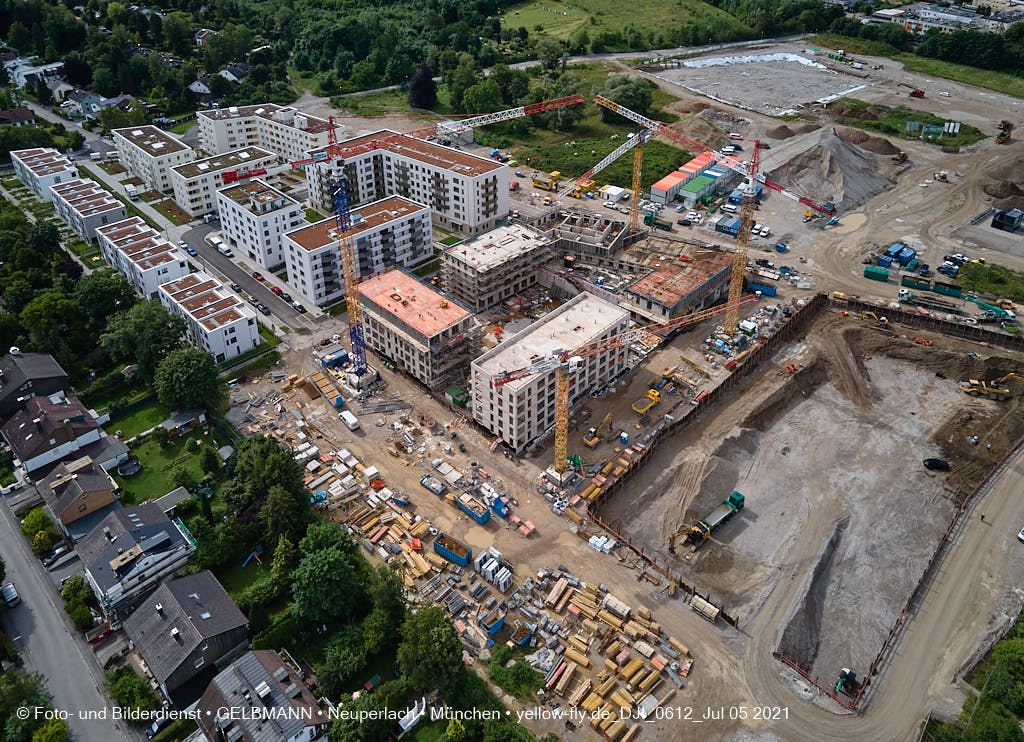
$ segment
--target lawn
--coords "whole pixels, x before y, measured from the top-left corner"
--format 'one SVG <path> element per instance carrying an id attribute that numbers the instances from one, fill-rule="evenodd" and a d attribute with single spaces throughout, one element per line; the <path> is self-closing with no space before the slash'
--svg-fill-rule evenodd
<path id="1" fill-rule="evenodd" d="M 937 134 L 922 138 L 922 131 L 911 132 L 907 130 L 906 123 L 913 121 L 919 122 L 922 126 L 935 126 L 942 127 L 949 119 L 898 106 L 887 106 L 872 104 L 853 98 L 842 98 L 832 105 L 833 112 L 837 114 L 837 122 L 846 125 L 871 130 L 884 134 L 910 140 L 921 140 L 944 146 L 961 146 L 973 143 L 986 137 L 980 130 L 972 126 L 962 124 L 959 133 L 955 135 Z"/>
<path id="2" fill-rule="evenodd" d="M 960 270 L 957 277 L 959 281 L 966 289 L 998 297 L 1006 297 L 1019 302 L 1024 302 L 1024 273 L 998 264 L 981 265 L 975 264 L 965 264 Z"/>
<path id="3" fill-rule="evenodd" d="M 315 73 L 309 72 L 301 72 L 293 66 L 288 65 L 287 70 L 288 77 L 292 84 L 300 95 L 305 91 L 316 94 L 317 86 Z"/>
<path id="4" fill-rule="evenodd" d="M 242 592 L 260 578 L 268 574 L 270 570 L 269 562 L 261 566 L 254 557 L 243 569 L 240 561 L 229 566 L 221 565 L 214 570 L 219 581 L 230 595 L 237 598 Z"/>
<path id="5" fill-rule="evenodd" d="M 172 415 L 174 410 L 154 399 L 154 400 L 124 416 L 108 422 L 104 427 L 108 432 L 121 430 L 123 439 L 131 438 L 154 427 Z"/>
<path id="6" fill-rule="evenodd" d="M 526 168 L 545 172 L 560 171 L 565 179 L 573 179 L 581 175 L 623 142 L 623 134 L 610 137 L 583 139 L 561 144 L 549 144 L 532 147 L 527 146 L 513 149 L 515 156 Z M 670 172 L 675 170 L 691 158 L 689 152 L 652 140 L 645 146 L 641 185 L 645 190 Z M 628 187 L 631 182 L 633 158 L 632 153 L 627 153 L 593 177 L 599 185 L 610 183 Z"/>
<path id="7" fill-rule="evenodd" d="M 314 209 L 310 208 L 305 208 L 305 214 L 306 220 L 311 223 L 315 223 L 323 220 L 325 217 L 318 212 Z"/>
<path id="8" fill-rule="evenodd" d="M 192 221 L 192 217 L 188 216 L 173 200 L 169 198 L 159 202 L 150 204 L 152 208 L 173 223 L 179 225 L 186 224 Z"/>
<path id="9" fill-rule="evenodd" d="M 75 241 L 65 246 L 72 251 L 77 257 L 84 259 L 100 254 L 100 250 L 96 246 L 90 245 L 80 240 Z"/>
<path id="10" fill-rule="evenodd" d="M 829 34 L 823 34 L 807 39 L 809 44 L 835 49 L 841 48 L 852 53 L 887 57 L 902 63 L 906 71 L 926 75 L 938 77 L 1003 93 L 1020 98 L 1024 98 L 1024 78 L 1005 72 L 985 70 L 970 66 L 923 57 L 910 53 L 900 51 L 888 44 L 861 39 Z"/>
<path id="11" fill-rule="evenodd" d="M 186 453 L 185 446 L 189 440 L 196 439 L 201 441 L 213 438 L 216 445 L 220 445 L 212 427 L 210 433 L 205 435 L 202 430 L 193 431 L 187 435 L 179 437 L 170 442 L 166 448 L 162 449 L 151 439 L 132 448 L 131 453 L 139 458 L 142 465 L 141 471 L 135 475 L 127 478 L 114 474 L 115 479 L 121 487 L 121 497 L 123 504 L 127 505 L 162 496 L 174 489 L 173 478 L 174 471 L 180 466 L 189 471 L 198 482 L 202 477 L 199 455 Z"/>
<path id="12" fill-rule="evenodd" d="M 331 101 L 332 106 L 345 110 L 355 115 L 366 116 L 382 115 L 398 112 L 407 112 L 411 110 L 408 104 L 408 91 L 403 88 L 399 89 L 348 97 L 334 97 Z M 447 115 L 453 113 L 449 103 L 447 91 L 443 86 L 439 86 L 437 92 L 437 102 L 432 110 L 439 116 Z M 429 126 L 436 118 L 429 115 L 423 115 L 422 128 Z"/>
<path id="13" fill-rule="evenodd" d="M 534 0 L 510 6 L 502 16 L 502 26 L 506 29 L 527 28 L 532 34 L 538 26 L 542 27 L 540 34 L 563 40 L 585 24 L 590 38 L 607 31 L 621 33 L 630 25 L 643 34 L 654 33 L 655 37 L 665 30 L 668 23 L 677 26 L 690 24 L 700 26 L 708 35 L 718 40 L 737 40 L 750 37 L 750 31 L 736 18 L 727 12 L 699 0 L 680 0 L 670 3 L 660 0 L 638 0 L 625 4 L 611 0 L 577 0 L 565 4 L 551 0 Z M 671 45 L 663 39 L 655 47 Z"/>
<path id="14" fill-rule="evenodd" d="M 184 114 L 176 119 L 177 122 L 166 130 L 178 134 L 184 134 L 188 129 L 197 124 L 195 114 Z"/>

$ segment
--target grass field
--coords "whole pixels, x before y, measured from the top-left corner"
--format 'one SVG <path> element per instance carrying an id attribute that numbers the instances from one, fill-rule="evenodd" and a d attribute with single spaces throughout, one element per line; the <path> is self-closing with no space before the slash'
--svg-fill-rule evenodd
<path id="1" fill-rule="evenodd" d="M 1005 266 L 994 264 L 985 265 L 971 264 L 965 264 L 956 276 L 965 289 L 998 297 L 1006 297 L 1018 302 L 1024 302 L 1024 272 L 1015 271 Z"/>
<path id="2" fill-rule="evenodd" d="M 398 112 L 407 113 L 411 110 L 408 104 L 408 90 L 401 89 L 391 90 L 363 95 L 356 95 L 349 97 L 335 97 L 331 99 L 332 106 L 360 116 L 371 116 L 388 115 Z M 432 110 L 439 115 L 449 115 L 452 111 L 445 86 L 439 85 L 437 92 L 437 103 Z M 432 118 L 428 114 L 424 119 L 424 127 L 430 124 Z"/>
<path id="3" fill-rule="evenodd" d="M 200 456 L 196 453 L 191 454 L 184 452 L 187 441 L 194 439 L 202 441 L 208 439 L 213 435 L 211 427 L 211 434 L 204 436 L 201 429 L 172 440 L 163 450 L 151 439 L 131 449 L 131 453 L 139 458 L 142 465 L 142 471 L 128 478 L 113 474 L 122 491 L 122 502 L 127 505 L 163 496 L 175 488 L 172 481 L 174 472 L 179 466 L 188 470 L 198 482 L 203 476 L 200 465 Z"/>
<path id="4" fill-rule="evenodd" d="M 905 125 L 910 121 L 917 121 L 923 126 L 927 125 L 942 126 L 948 119 L 902 107 L 884 106 L 877 104 L 872 104 L 853 98 L 842 98 L 833 105 L 834 110 L 843 112 L 835 119 L 841 124 L 862 128 L 905 139 L 919 140 L 921 132 L 908 132 Z M 976 142 L 986 136 L 976 127 L 963 124 L 958 134 L 929 136 L 927 141 L 940 145 L 961 146 Z M 880 116 L 869 112 L 884 108 L 884 114 Z"/>
<path id="5" fill-rule="evenodd" d="M 630 24 L 639 32 L 657 34 L 664 31 L 668 23 L 677 26 L 691 23 L 714 29 L 718 38 L 740 39 L 749 36 L 749 30 L 734 16 L 700 0 L 676 0 L 670 4 L 662 0 L 635 0 L 629 4 L 611 0 L 575 0 L 571 3 L 563 3 L 552 0 L 534 0 L 509 7 L 502 16 L 503 28 L 525 27 L 533 33 L 537 26 L 542 26 L 541 34 L 564 40 L 585 24 L 591 38 L 604 31 L 622 32 Z"/>
<path id="6" fill-rule="evenodd" d="M 133 437 L 155 426 L 173 414 L 173 410 L 154 399 L 152 402 L 139 408 L 124 416 L 108 422 L 103 428 L 109 432 L 121 430 L 123 440 Z"/>
<path id="7" fill-rule="evenodd" d="M 823 34 L 807 39 L 809 44 L 834 49 L 841 48 L 851 53 L 887 57 L 902 63 L 905 71 L 943 78 L 1004 93 L 1019 98 L 1024 98 L 1024 77 L 1019 77 L 1009 73 L 985 70 L 969 66 L 932 59 L 901 51 L 886 43 L 830 34 Z"/>
<path id="8" fill-rule="evenodd" d="M 515 155 L 525 168 L 546 172 L 557 170 L 567 179 L 577 178 L 624 141 L 621 134 L 615 138 L 607 137 L 576 140 L 572 142 L 515 148 Z M 690 159 L 690 153 L 653 140 L 645 146 L 641 185 L 645 189 Z M 593 179 L 600 185 L 610 183 L 622 185 L 631 183 L 633 158 L 631 154 L 626 154 L 596 175 Z"/>

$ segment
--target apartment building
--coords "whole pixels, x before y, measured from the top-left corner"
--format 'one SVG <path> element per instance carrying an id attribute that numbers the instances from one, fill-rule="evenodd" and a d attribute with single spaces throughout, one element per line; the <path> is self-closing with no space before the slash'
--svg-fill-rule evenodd
<path id="1" fill-rule="evenodd" d="M 157 299 L 159 286 L 187 275 L 189 271 L 187 256 L 176 246 L 167 241 L 160 233 L 153 229 L 140 217 L 133 217 L 96 229 L 100 248 L 105 260 L 128 280 L 144 298 Z"/>
<path id="2" fill-rule="evenodd" d="M 503 372 L 528 367 L 537 359 L 616 335 L 629 329 L 629 312 L 585 291 L 474 360 L 471 369 L 472 414 L 475 420 L 494 434 L 500 436 L 515 452 L 523 452 L 542 440 L 553 428 L 555 421 L 555 368 L 495 387 L 491 382 Z M 584 359 L 581 369 L 570 375 L 570 407 L 587 394 L 605 385 L 626 369 L 627 348 L 618 348 Z"/>
<path id="3" fill-rule="evenodd" d="M 21 182 L 34 193 L 37 198 L 49 204 L 53 200 L 51 190 L 53 185 L 79 179 L 78 169 L 69 158 L 52 148 L 32 148 L 10 152 L 11 160 L 16 175 Z"/>
<path id="4" fill-rule="evenodd" d="M 183 317 L 188 325 L 187 333 L 192 343 L 213 354 L 218 364 L 253 349 L 260 341 L 256 316 L 252 309 L 219 282 L 204 272 L 196 272 L 160 286 L 159 293 L 161 302 L 171 311 Z"/>
<path id="5" fill-rule="evenodd" d="M 197 115 L 200 148 L 209 154 L 221 154 L 245 147 L 256 146 L 269 150 L 291 161 L 307 159 L 309 151 L 328 145 L 330 121 L 291 108 L 269 103 L 265 104 L 199 111 Z"/>
<path id="6" fill-rule="evenodd" d="M 360 279 L 395 265 L 411 267 L 430 259 L 433 254 L 430 209 L 407 199 L 395 196 L 361 206 L 351 213 L 351 234 L 356 249 Z M 344 297 L 344 278 L 342 272 L 336 219 L 329 218 L 283 235 L 283 247 L 289 282 L 310 302 L 320 307 Z"/>
<path id="7" fill-rule="evenodd" d="M 500 226 L 460 243 L 445 248 L 440 257 L 443 287 L 475 312 L 480 312 L 522 292 L 538 282 L 538 269 L 550 256 L 550 239 L 532 228 L 513 224 Z"/>
<path id="8" fill-rule="evenodd" d="M 173 189 L 170 172 L 173 167 L 195 160 L 195 152 L 180 140 L 155 126 L 147 125 L 143 126 L 114 129 L 112 135 L 121 163 L 131 175 L 142 180 L 143 186 L 140 190 L 153 190 L 169 194 Z"/>
<path id="9" fill-rule="evenodd" d="M 90 179 L 78 179 L 67 183 L 55 184 L 51 187 L 53 202 L 56 212 L 83 240 L 91 244 L 97 244 L 98 240 L 96 229 L 126 218 L 126 208 L 124 203 L 116 198 L 98 183 Z"/>
<path id="10" fill-rule="evenodd" d="M 267 269 L 273 268 L 285 262 L 282 244 L 282 235 L 305 224 L 304 210 L 298 202 L 262 181 L 257 179 L 223 189 L 217 192 L 217 206 L 220 217 L 223 236 L 236 252 L 244 254 L 249 260 Z"/>
<path id="11" fill-rule="evenodd" d="M 273 153 L 258 147 L 250 146 L 225 154 L 215 155 L 204 159 L 190 162 L 171 168 L 171 182 L 175 202 L 192 217 L 198 217 L 217 210 L 216 192 L 228 185 L 224 180 L 225 173 L 231 171 L 241 173 L 250 172 L 276 163 L 278 158 Z"/>
<path id="12" fill-rule="evenodd" d="M 332 213 L 331 193 L 335 182 L 343 176 L 348 179 L 350 202 L 356 206 L 392 195 L 397 195 L 431 206 L 435 223 L 461 233 L 470 234 L 485 230 L 507 215 L 509 210 L 509 169 L 507 165 L 423 140 L 402 136 L 390 130 L 383 130 L 342 142 L 341 147 L 367 150 L 341 158 L 321 160 L 306 165 L 310 202 L 323 213 Z"/>
<path id="13" fill-rule="evenodd" d="M 404 270 L 395 268 L 372 277 L 359 284 L 360 301 L 363 307 L 366 345 L 433 390 L 440 390 L 455 380 L 469 360 L 467 333 L 474 323 L 471 311 Z"/>
<path id="14" fill-rule="evenodd" d="M 714 253 L 709 256 L 697 258 L 688 263 L 678 264 L 667 261 L 627 286 L 624 293 L 635 314 L 655 322 L 663 322 L 698 311 L 716 303 L 727 295 L 733 255 L 726 253 Z"/>

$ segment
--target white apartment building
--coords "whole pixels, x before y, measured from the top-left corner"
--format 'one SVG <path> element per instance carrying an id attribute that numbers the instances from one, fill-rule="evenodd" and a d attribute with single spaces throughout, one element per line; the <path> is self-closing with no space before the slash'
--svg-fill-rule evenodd
<path id="1" fill-rule="evenodd" d="M 491 382 L 502 372 L 529 367 L 534 360 L 625 332 L 630 324 L 628 311 L 585 291 L 474 360 L 471 369 L 472 414 L 476 421 L 502 439 L 517 452 L 522 452 L 537 443 L 552 430 L 555 422 L 555 369 L 536 374 L 495 387 Z M 605 385 L 626 368 L 627 349 L 622 347 L 584 359 L 582 369 L 570 375 L 570 408 L 583 396 Z"/>
<path id="2" fill-rule="evenodd" d="M 53 202 L 56 212 L 82 239 L 91 244 L 96 244 L 98 240 L 96 230 L 102 226 L 126 219 L 126 206 L 96 182 L 90 179 L 78 179 L 67 183 L 55 184 L 51 187 Z"/>
<path id="3" fill-rule="evenodd" d="M 265 104 L 200 111 L 197 115 L 200 148 L 209 154 L 223 154 L 243 147 L 257 146 L 274 152 L 290 161 L 296 161 L 306 159 L 310 150 L 326 146 L 328 141 L 330 122 L 292 108 L 267 103 Z"/>
<path id="4" fill-rule="evenodd" d="M 242 253 L 250 260 L 267 269 L 273 268 L 285 262 L 282 244 L 282 235 L 305 224 L 304 211 L 299 203 L 282 192 L 257 179 L 223 189 L 217 192 L 217 206 L 220 217 L 223 237 L 238 252 Z"/>
<path id="5" fill-rule="evenodd" d="M 277 164 L 277 155 L 258 147 L 251 146 L 225 154 L 217 155 L 200 160 L 190 162 L 171 168 L 171 181 L 175 203 L 194 218 L 217 210 L 216 192 L 230 183 L 232 173 L 261 175 L 263 168 Z M 225 174 L 229 176 L 225 183 Z"/>
<path id="6" fill-rule="evenodd" d="M 364 310 L 365 341 L 368 347 L 390 360 L 432 390 L 442 389 L 454 380 L 460 368 L 468 362 L 468 345 L 466 333 L 473 326 L 473 316 L 469 310 L 405 271 L 395 268 L 372 277 L 359 284 L 360 301 Z"/>
<path id="7" fill-rule="evenodd" d="M 51 186 L 80 178 L 78 170 L 69 158 L 52 148 L 33 148 L 22 150 L 11 151 L 10 154 L 15 173 L 19 180 L 41 200 L 48 203 L 52 202 Z"/>
<path id="8" fill-rule="evenodd" d="M 351 213 L 352 226 L 350 232 L 357 253 L 360 279 L 395 265 L 411 267 L 430 259 L 433 253 L 430 209 L 407 199 L 395 196 L 361 206 Z M 288 233 L 282 237 L 289 282 L 311 303 L 321 306 L 343 298 L 345 292 L 336 222 L 332 217 Z"/>
<path id="9" fill-rule="evenodd" d="M 182 316 L 188 324 L 187 333 L 193 344 L 213 354 L 218 364 L 253 349 L 260 341 L 256 317 L 252 309 L 219 282 L 204 272 L 196 272 L 160 286 L 159 290 L 160 300 L 169 310 Z"/>
<path id="10" fill-rule="evenodd" d="M 384 130 L 342 142 L 341 146 L 355 152 L 343 158 L 313 162 L 306 165 L 310 202 L 322 213 L 333 213 L 331 194 L 334 183 L 343 176 L 348 179 L 350 203 L 356 206 L 392 195 L 397 195 L 431 206 L 435 223 L 461 233 L 470 234 L 490 228 L 499 220 L 507 216 L 509 209 L 509 169 L 507 165 L 447 147 Z"/>
<path id="11" fill-rule="evenodd" d="M 140 217 L 133 217 L 96 229 L 100 248 L 105 260 L 128 280 L 144 298 L 157 299 L 159 285 L 188 276 L 189 267 L 186 255 L 152 228 Z"/>
<path id="12" fill-rule="evenodd" d="M 524 291 L 538 282 L 538 268 L 550 257 L 550 239 L 536 230 L 517 224 L 506 224 L 444 249 L 440 258 L 444 289 L 475 311 L 480 312 Z"/>
<path id="13" fill-rule="evenodd" d="M 155 126 L 147 125 L 112 130 L 112 135 L 121 163 L 131 175 L 142 180 L 144 187 L 139 190 L 153 190 L 168 194 L 173 190 L 170 173 L 171 168 L 192 161 L 195 157 L 194 151 L 178 139 Z"/>

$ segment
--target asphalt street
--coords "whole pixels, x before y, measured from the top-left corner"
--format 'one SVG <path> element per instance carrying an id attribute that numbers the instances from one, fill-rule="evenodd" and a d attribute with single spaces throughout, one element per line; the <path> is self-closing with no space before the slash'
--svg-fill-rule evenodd
<path id="1" fill-rule="evenodd" d="M 0 540 L 6 565 L 6 580 L 14 584 L 22 600 L 20 604 L 7 611 L 3 618 L 4 628 L 22 659 L 25 669 L 43 674 L 57 709 L 71 712 L 68 721 L 72 739 L 83 742 L 142 739 L 141 733 L 123 723 L 110 720 L 78 718 L 78 711 L 109 709 L 112 703 L 101 690 L 102 674 L 84 639 L 72 626 L 67 617 L 54 580 L 33 553 L 19 529 L 19 523 L 5 501 L 0 506 Z"/>

